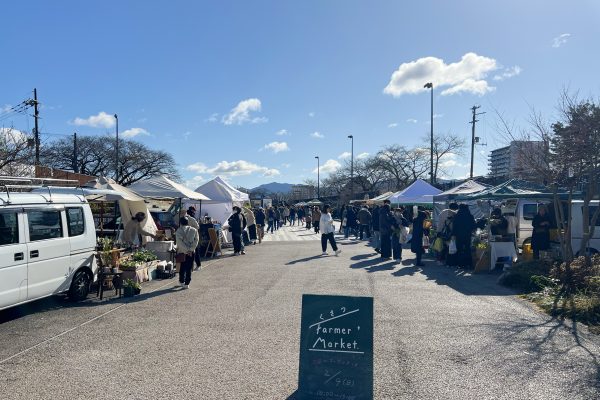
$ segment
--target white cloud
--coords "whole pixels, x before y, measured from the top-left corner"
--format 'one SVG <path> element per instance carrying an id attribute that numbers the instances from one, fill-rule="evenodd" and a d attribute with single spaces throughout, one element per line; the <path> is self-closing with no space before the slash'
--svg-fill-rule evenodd
<path id="1" fill-rule="evenodd" d="M 197 175 L 189 179 L 184 182 L 185 186 L 195 189 L 196 188 L 203 184 L 206 180 L 205 178 L 199 175 Z"/>
<path id="2" fill-rule="evenodd" d="M 320 173 L 331 173 L 337 171 L 341 166 L 341 164 L 337 161 L 332 159 L 328 159 L 324 164 L 320 165 Z M 317 168 L 313 169 L 313 173 L 317 173 Z"/>
<path id="3" fill-rule="evenodd" d="M 219 115 L 218 113 L 212 113 L 206 120 L 205 118 L 205 122 L 209 122 L 213 123 L 218 121 Z"/>
<path id="4" fill-rule="evenodd" d="M 309 135 L 314 138 L 321 139 L 323 139 L 325 136 L 319 132 L 317 131 L 314 132 Z"/>
<path id="5" fill-rule="evenodd" d="M 288 151 L 290 150 L 287 143 L 286 142 L 282 142 L 274 141 L 264 146 L 264 149 L 269 150 L 270 150 L 275 153 L 278 153 L 284 151 Z"/>
<path id="6" fill-rule="evenodd" d="M 15 145 L 19 145 L 27 141 L 28 138 L 26 133 L 17 129 L 6 127 L 0 127 L 0 137 L 6 144 Z"/>
<path id="7" fill-rule="evenodd" d="M 290 168 L 291 166 L 292 165 L 288 163 L 285 163 L 281 164 L 281 167 L 286 168 Z"/>
<path id="8" fill-rule="evenodd" d="M 360 160 L 369 157 L 369 153 L 368 152 L 364 152 L 359 154 L 356 156 L 356 159 Z"/>
<path id="9" fill-rule="evenodd" d="M 398 126 L 398 123 L 390 123 L 388 126 L 388 128 L 394 128 Z"/>
<path id="10" fill-rule="evenodd" d="M 102 111 L 95 115 L 90 116 L 87 118 L 83 118 L 77 117 L 72 121 L 70 123 L 77 126 L 87 126 L 97 128 L 111 128 L 115 126 L 115 119 L 113 115 L 110 115 L 103 111 Z"/>
<path id="11" fill-rule="evenodd" d="M 282 129 L 278 131 L 277 130 L 276 135 L 281 136 L 291 136 L 291 132 L 290 134 L 286 129 Z"/>
<path id="12" fill-rule="evenodd" d="M 121 135 L 126 138 L 131 138 L 140 135 L 150 135 L 149 132 L 142 128 L 132 128 L 122 132 Z"/>
<path id="13" fill-rule="evenodd" d="M 256 173 L 262 174 L 262 176 L 273 176 L 281 174 L 277 169 L 270 168 L 262 166 L 243 160 L 238 160 L 236 161 L 222 161 L 218 163 L 213 167 L 208 167 L 204 164 L 199 162 L 187 166 L 186 169 L 199 174 L 206 174 L 230 176 L 237 176 L 250 175 Z"/>
<path id="14" fill-rule="evenodd" d="M 404 94 L 415 94 L 430 90 L 423 87 L 425 83 L 433 82 L 435 88 L 450 87 L 442 92 L 442 96 L 465 92 L 481 95 L 494 90 L 494 87 L 490 87 L 485 79 L 490 72 L 498 69 L 497 60 L 472 53 L 466 53 L 457 63 L 446 64 L 442 59 L 434 57 L 426 57 L 410 62 L 401 64 L 397 70 L 393 72 L 390 81 L 382 92 L 398 97 Z"/>
<path id="15" fill-rule="evenodd" d="M 410 118 L 406 120 L 406 122 L 411 123 L 416 123 L 419 121 L 416 119 Z"/>
<path id="16" fill-rule="evenodd" d="M 562 46 L 564 44 L 570 39 L 571 35 L 570 33 L 564 33 L 558 36 L 553 39 L 552 47 L 554 48 L 558 48 Z"/>
<path id="17" fill-rule="evenodd" d="M 514 66 L 509 68 L 505 68 L 503 72 L 494 76 L 493 79 L 497 81 L 500 81 L 511 78 L 518 75 L 522 72 L 522 68 L 518 66 Z"/>
<path id="18" fill-rule="evenodd" d="M 239 102 L 237 106 L 232 109 L 229 114 L 223 116 L 222 119 L 223 124 L 228 125 L 241 125 L 245 123 L 261 123 L 269 121 L 264 117 L 254 117 L 251 113 L 261 111 L 262 105 L 260 100 L 256 98 L 250 98 Z"/>
<path id="19" fill-rule="evenodd" d="M 315 112 L 310 112 L 309 111 L 308 116 L 312 118 L 316 115 Z"/>
<path id="20" fill-rule="evenodd" d="M 338 159 L 346 159 L 351 157 L 351 153 L 349 152 L 345 152 L 341 153 L 338 157 Z"/>

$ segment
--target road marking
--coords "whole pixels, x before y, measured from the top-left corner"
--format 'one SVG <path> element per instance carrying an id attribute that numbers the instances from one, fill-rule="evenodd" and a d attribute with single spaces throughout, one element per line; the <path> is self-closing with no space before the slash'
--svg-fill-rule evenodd
<path id="1" fill-rule="evenodd" d="M 130 304 L 128 301 L 112 309 L 107 311 L 102 314 L 82 323 L 63 332 L 53 336 L 38 343 L 15 354 L 0 361 L 0 365 L 1 365 L 13 359 L 29 352 L 55 339 L 59 338 L 84 326 L 89 324 Z M 152 293 L 164 288 L 165 287 L 173 285 L 172 281 L 170 281 L 148 292 L 148 293 Z M 222 259 L 217 259 L 204 266 L 207 267 L 221 260 Z"/>

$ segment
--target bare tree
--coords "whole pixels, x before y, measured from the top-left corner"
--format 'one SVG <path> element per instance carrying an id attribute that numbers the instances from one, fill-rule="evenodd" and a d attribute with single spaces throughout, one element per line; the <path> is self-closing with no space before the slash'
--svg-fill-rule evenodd
<path id="1" fill-rule="evenodd" d="M 8 128 L 1 127 L 0 130 L 0 171 L 4 174 L 17 176 L 25 173 L 31 164 L 32 150 L 32 144 L 25 133 L 12 127 Z"/>
<path id="2" fill-rule="evenodd" d="M 464 155 L 464 151 L 466 140 L 450 133 L 434 137 L 433 146 L 433 159 L 434 163 L 433 174 L 433 180 L 435 183 L 440 172 L 447 172 L 443 166 L 444 160 L 452 156 L 460 156 Z M 425 144 L 430 145 L 429 138 L 424 138 Z"/>

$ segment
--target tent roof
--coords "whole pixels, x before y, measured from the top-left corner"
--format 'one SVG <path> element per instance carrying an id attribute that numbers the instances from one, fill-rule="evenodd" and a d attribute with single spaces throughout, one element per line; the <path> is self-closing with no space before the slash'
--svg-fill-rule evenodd
<path id="1" fill-rule="evenodd" d="M 103 199 L 96 199 L 103 201 L 121 200 L 134 201 L 144 201 L 144 198 L 128 188 L 121 185 L 117 183 L 113 180 L 109 178 L 104 177 L 100 177 L 86 183 L 84 186 L 87 188 L 99 190 L 110 191 L 114 191 L 121 197 L 115 198 L 112 196 L 107 196 Z"/>
<path id="2" fill-rule="evenodd" d="M 486 189 L 482 191 L 465 196 L 465 198 L 473 199 L 493 197 L 509 197 L 513 196 L 522 197 L 526 197 L 532 195 L 547 194 L 551 193 L 549 189 L 542 185 L 522 180 L 512 179 L 508 181 L 496 186 Z"/>
<path id="3" fill-rule="evenodd" d="M 130 189 L 141 195 L 152 198 L 187 198 L 195 200 L 210 200 L 209 198 L 200 193 L 194 191 L 181 184 L 175 182 L 164 176 L 158 176 L 146 180 L 137 182 L 130 186 Z"/>
<path id="4" fill-rule="evenodd" d="M 249 195 L 234 188 L 219 176 L 195 189 L 196 192 L 203 193 L 211 199 L 206 203 L 242 202 L 249 201 Z"/>
<path id="5" fill-rule="evenodd" d="M 314 199 L 306 203 L 306 205 L 319 205 L 323 204 L 320 200 L 316 199 Z"/>
<path id="6" fill-rule="evenodd" d="M 435 196 L 436 201 L 439 197 L 439 199 L 458 196 L 459 195 L 464 195 L 468 194 L 477 193 L 489 188 L 489 185 L 482 184 L 476 181 L 472 180 L 468 180 L 454 187 Z"/>
<path id="7" fill-rule="evenodd" d="M 385 193 L 384 193 L 371 199 L 367 200 L 367 203 L 370 204 L 377 203 L 381 203 L 385 200 L 391 197 L 391 196 L 395 193 L 390 191 Z"/>
<path id="8" fill-rule="evenodd" d="M 442 192 L 428 183 L 421 179 L 418 179 L 403 190 L 395 193 L 389 197 L 390 203 L 403 204 L 433 204 L 433 196 Z"/>

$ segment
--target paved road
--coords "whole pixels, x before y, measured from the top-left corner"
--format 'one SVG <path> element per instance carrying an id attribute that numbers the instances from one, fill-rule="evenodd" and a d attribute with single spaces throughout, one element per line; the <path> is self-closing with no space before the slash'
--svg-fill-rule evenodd
<path id="1" fill-rule="evenodd" d="M 368 295 L 375 298 L 375 399 L 599 399 L 600 349 L 597 339 L 545 316 L 494 283 L 496 277 L 462 274 L 427 263 L 423 268 L 413 267 L 409 251 L 403 265 L 380 261 L 363 242 L 344 241 L 341 256 L 320 257 L 319 242 L 287 240 L 249 246 L 246 256 L 224 257 L 194 273 L 191 290 L 173 289 L 173 281 L 155 281 L 144 287 L 144 294 L 129 302 L 114 300 L 100 302 L 93 300 L 71 307 L 59 297 L 0 314 L 0 391 L 3 399 L 293 399 L 297 380 L 301 293 Z"/>

